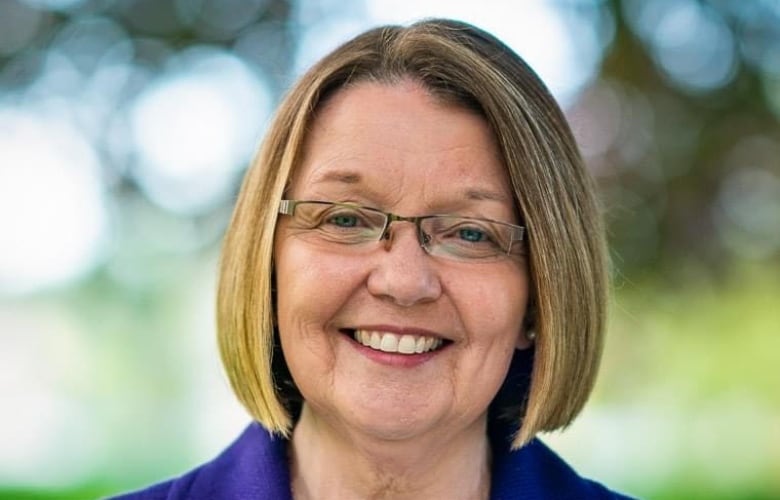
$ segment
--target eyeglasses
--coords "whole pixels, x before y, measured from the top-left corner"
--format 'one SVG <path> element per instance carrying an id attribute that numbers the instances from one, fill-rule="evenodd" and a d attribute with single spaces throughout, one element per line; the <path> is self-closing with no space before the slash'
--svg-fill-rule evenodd
<path id="1" fill-rule="evenodd" d="M 420 246 L 429 254 L 458 260 L 471 261 L 507 258 L 519 253 L 519 245 L 513 250 L 513 244 L 523 240 L 524 227 L 487 219 L 449 215 L 435 215 L 406 217 L 355 204 L 318 201 L 281 200 L 279 214 L 292 216 L 302 229 L 309 230 L 324 242 L 345 245 L 358 245 L 390 238 L 390 225 L 398 220 L 416 224 Z"/>

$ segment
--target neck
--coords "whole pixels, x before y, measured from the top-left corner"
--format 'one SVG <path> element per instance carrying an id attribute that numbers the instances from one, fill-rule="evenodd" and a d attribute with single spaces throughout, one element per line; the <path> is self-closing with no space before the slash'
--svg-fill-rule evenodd
<path id="1" fill-rule="evenodd" d="M 339 498 L 344 499 L 470 499 L 488 499 L 490 487 L 490 448 L 486 433 L 486 423 L 483 419 L 457 436 L 447 435 L 391 441 L 380 439 L 365 438 L 354 433 L 340 432 L 317 416 L 305 405 L 293 433 L 290 448 L 291 474 L 293 495 L 296 500 L 309 500 Z"/>

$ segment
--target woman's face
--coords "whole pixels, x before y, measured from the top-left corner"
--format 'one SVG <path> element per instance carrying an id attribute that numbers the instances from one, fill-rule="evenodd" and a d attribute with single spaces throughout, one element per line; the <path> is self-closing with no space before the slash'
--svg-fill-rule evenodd
<path id="1" fill-rule="evenodd" d="M 390 441 L 471 431 L 483 432 L 487 408 L 506 375 L 514 349 L 529 347 L 521 331 L 528 295 L 528 274 L 522 257 L 480 262 L 453 261 L 427 254 L 420 245 L 413 222 L 393 222 L 391 240 L 364 244 L 360 249 L 321 240 L 315 232 L 295 224 L 295 218 L 281 215 L 275 243 L 278 324 L 285 360 L 312 414 L 337 431 Z M 492 133 L 483 118 L 469 111 L 439 103 L 415 83 L 406 81 L 395 84 L 362 83 L 335 94 L 319 113 L 307 140 L 303 162 L 296 171 L 286 198 L 357 203 L 406 216 L 446 213 L 486 218 L 517 224 L 512 194 Z M 395 343 L 409 345 L 413 339 L 416 353 L 393 352 Z M 373 335 L 373 348 L 355 340 L 356 333 L 370 343 Z"/>

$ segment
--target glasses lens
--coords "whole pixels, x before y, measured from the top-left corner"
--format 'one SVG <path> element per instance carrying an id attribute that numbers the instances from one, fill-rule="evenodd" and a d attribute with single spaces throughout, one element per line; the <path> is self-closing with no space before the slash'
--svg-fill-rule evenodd
<path id="1" fill-rule="evenodd" d="M 295 212 L 296 220 L 307 229 L 316 230 L 319 236 L 325 240 L 347 244 L 354 244 L 378 240 L 385 225 L 385 215 L 378 211 L 353 205 L 321 202 L 303 202 L 296 205 Z"/>
<path id="2" fill-rule="evenodd" d="M 432 254 L 446 256 L 461 259 L 489 259 L 506 255 L 511 245 L 513 227 L 485 220 L 452 216 L 437 216 L 425 218 L 421 222 L 421 230 L 427 238 L 426 249 Z"/>

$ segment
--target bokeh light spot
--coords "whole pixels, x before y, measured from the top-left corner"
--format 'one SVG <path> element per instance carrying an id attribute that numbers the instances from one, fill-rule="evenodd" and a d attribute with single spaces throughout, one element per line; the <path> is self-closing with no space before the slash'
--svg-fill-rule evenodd
<path id="1" fill-rule="evenodd" d="M 511 2 L 492 0 L 480 2 L 454 2 L 446 0 L 420 0 L 410 3 L 401 3 L 390 0 L 372 0 L 367 3 L 367 10 L 372 23 L 404 23 L 424 17 L 449 17 L 466 20 L 494 34 L 522 56 L 539 75 L 562 105 L 567 106 L 594 76 L 603 56 L 602 47 L 604 42 L 596 31 L 594 24 L 579 16 L 564 17 L 553 3 L 540 0 L 525 2 L 521 8 Z"/>
<path id="2" fill-rule="evenodd" d="M 20 0 L 25 3 L 36 8 L 58 11 L 65 11 L 73 9 L 83 4 L 86 0 Z"/>
<path id="3" fill-rule="evenodd" d="M 54 116 L 39 116 L 12 109 L 0 109 L 0 225 L 3 243 L 0 247 L 0 294 L 23 293 L 61 284 L 81 276 L 97 264 L 103 248 L 107 222 L 97 160 L 91 146 L 73 127 Z"/>
<path id="4" fill-rule="evenodd" d="M 147 196 L 160 206 L 178 213 L 196 213 L 211 207 L 223 200 L 230 193 L 237 173 L 246 166 L 270 111 L 271 101 L 267 86 L 238 58 L 222 51 L 202 47 L 186 50 L 171 62 L 170 69 L 138 96 L 130 108 L 130 127 L 139 158 L 134 174 Z"/>
<path id="5" fill-rule="evenodd" d="M 695 92 L 711 91 L 722 87 L 730 83 L 736 73 L 737 58 L 736 45 L 733 34 L 721 16 L 712 9 L 694 0 L 652 0 L 644 2 L 627 2 L 626 7 L 627 15 L 635 30 L 649 45 L 656 63 L 674 84 L 684 89 Z"/>

